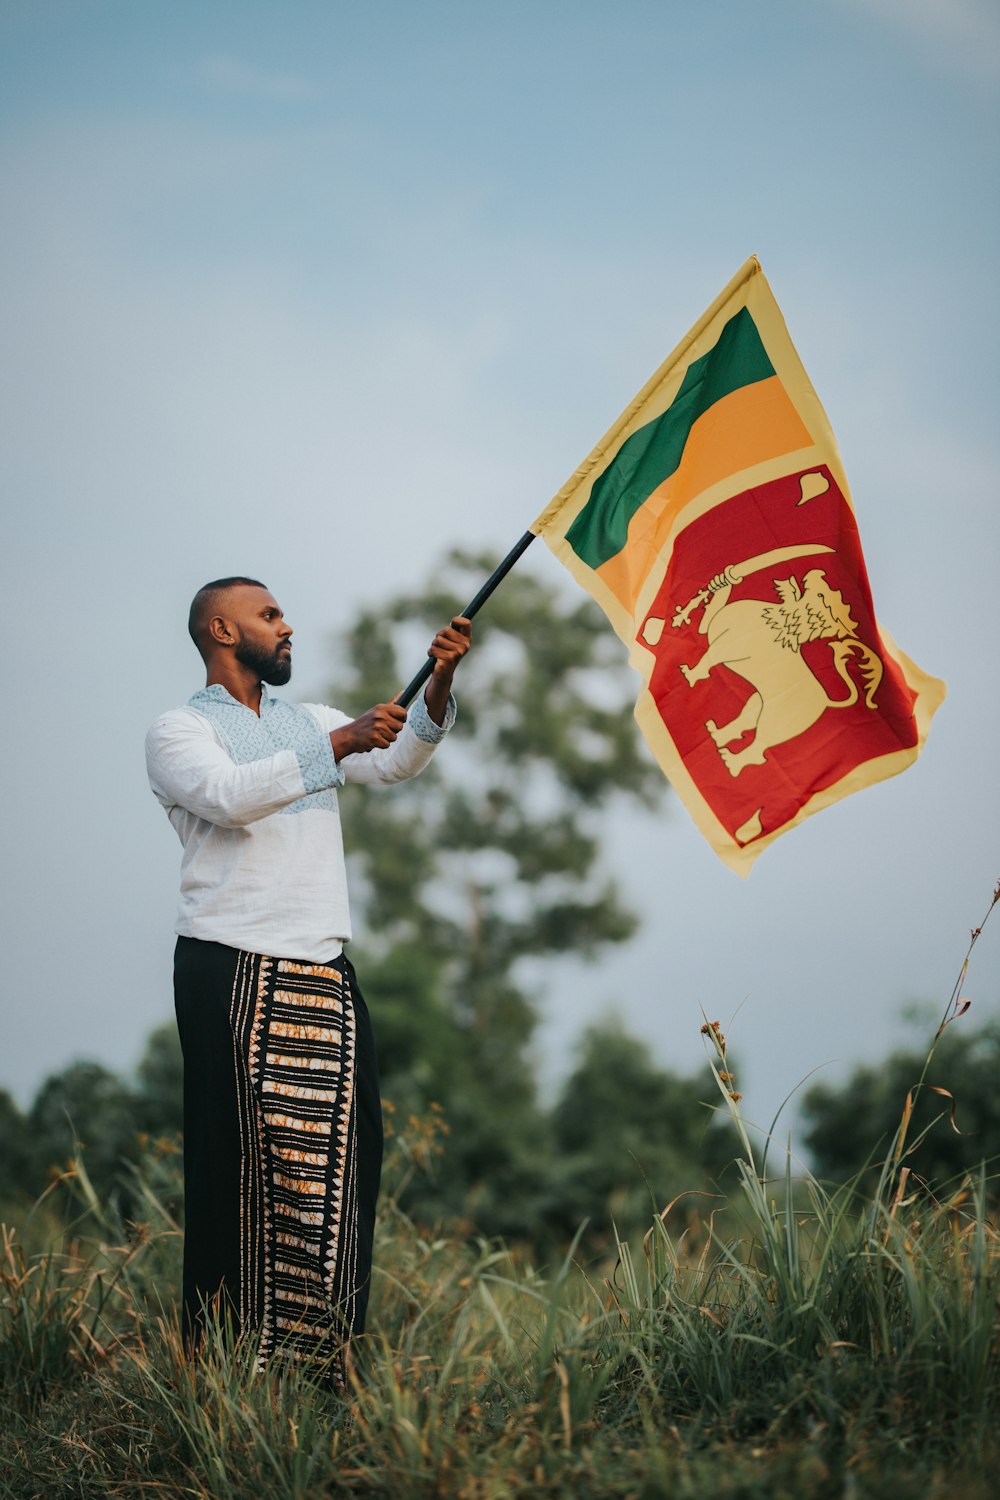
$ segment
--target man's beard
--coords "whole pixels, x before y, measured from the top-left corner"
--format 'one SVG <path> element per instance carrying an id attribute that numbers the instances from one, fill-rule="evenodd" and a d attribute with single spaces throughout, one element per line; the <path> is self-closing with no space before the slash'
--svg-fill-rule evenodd
<path id="1" fill-rule="evenodd" d="M 237 661 L 258 673 L 262 682 L 269 685 L 280 686 L 287 684 L 291 677 L 292 669 L 290 651 L 279 648 L 270 653 L 248 641 L 241 641 L 237 646 L 234 653 Z"/>

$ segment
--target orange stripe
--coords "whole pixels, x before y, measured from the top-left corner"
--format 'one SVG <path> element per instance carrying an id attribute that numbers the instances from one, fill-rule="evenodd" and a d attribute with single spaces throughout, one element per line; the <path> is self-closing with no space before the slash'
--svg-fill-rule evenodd
<path id="1" fill-rule="evenodd" d="M 766 460 L 806 446 L 813 441 L 776 375 L 742 388 L 719 400 L 693 424 L 678 468 L 649 497 L 632 518 L 624 548 L 595 570 L 618 600 L 630 611 L 680 511 L 693 499 L 718 482 Z"/>

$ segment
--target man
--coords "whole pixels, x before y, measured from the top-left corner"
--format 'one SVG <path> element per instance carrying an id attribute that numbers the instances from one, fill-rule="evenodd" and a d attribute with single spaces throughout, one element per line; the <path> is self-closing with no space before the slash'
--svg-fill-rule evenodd
<path id="1" fill-rule="evenodd" d="M 273 595 L 257 580 L 233 576 L 204 585 L 192 602 L 188 629 L 206 664 L 207 687 L 153 724 L 145 743 L 150 784 L 183 843 L 174 997 L 184 1057 L 185 1185 L 184 1321 L 187 1338 L 197 1339 L 207 1304 L 213 1301 L 243 1329 L 258 1329 L 261 1364 L 275 1354 L 328 1358 L 335 1369 L 341 1344 L 364 1328 L 382 1147 L 377 1065 L 369 1016 L 344 946 L 352 934 L 336 790 L 347 781 L 383 786 L 418 774 L 454 721 L 453 675 L 471 640 L 471 624 L 461 616 L 436 635 L 428 651 L 435 664 L 426 689 L 409 714 L 396 703 L 379 703 L 356 719 L 320 704 L 292 705 L 268 696 L 263 685 L 283 685 L 291 678 L 291 629 Z"/>

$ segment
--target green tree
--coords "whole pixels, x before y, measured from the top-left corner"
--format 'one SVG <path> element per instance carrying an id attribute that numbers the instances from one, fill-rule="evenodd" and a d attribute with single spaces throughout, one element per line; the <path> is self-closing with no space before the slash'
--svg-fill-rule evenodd
<path id="1" fill-rule="evenodd" d="M 123 1163 L 138 1159 L 138 1132 L 135 1094 L 129 1084 L 97 1062 L 78 1061 L 43 1081 L 30 1107 L 28 1121 L 33 1143 L 35 1177 L 41 1188 L 50 1169 L 65 1167 L 80 1148 L 87 1172 L 99 1196 L 106 1199 L 115 1192 Z"/>
<path id="2" fill-rule="evenodd" d="M 627 1033 L 618 1022 L 605 1022 L 588 1028 L 578 1044 L 576 1066 L 561 1090 L 552 1117 L 556 1164 L 551 1181 L 551 1211 L 562 1231 L 571 1233 L 586 1216 L 605 1226 L 612 1218 L 621 1230 L 648 1225 L 651 1203 L 657 1211 L 691 1189 L 711 1189 L 740 1151 L 735 1129 L 714 1107 L 719 1095 L 710 1071 L 684 1078 L 654 1064 L 644 1043 Z"/>
<path id="3" fill-rule="evenodd" d="M 598 857 L 608 809 L 631 802 L 659 805 L 665 783 L 639 742 L 630 707 L 634 684 L 607 621 L 589 600 L 557 598 L 522 565 L 503 583 L 476 624 L 476 645 L 455 681 L 460 715 L 449 744 L 417 781 L 382 792 L 348 787 L 340 801 L 351 873 L 359 971 L 374 1000 L 385 1094 L 403 1108 L 439 1100 L 449 1124 L 448 1165 L 432 1206 L 460 1211 L 474 1185 L 477 1223 L 508 1234 L 530 1230 L 542 1189 L 545 1132 L 528 1051 L 538 1012 L 533 994 L 543 983 L 547 964 L 563 955 L 590 956 L 629 937 L 636 925 Z M 332 700 L 352 712 L 396 694 L 421 660 L 431 633 L 463 606 L 493 565 L 493 559 L 454 552 L 447 558 L 433 586 L 365 612 L 339 643 L 339 668 Z"/>
<path id="4" fill-rule="evenodd" d="M 0 1139 L 4 1145 L 0 1155 L 0 1204 L 11 1204 L 25 1194 L 34 1195 L 37 1190 L 37 1166 L 30 1125 L 25 1115 L 7 1090 L 0 1090 Z"/>
<path id="5" fill-rule="evenodd" d="M 914 1173 L 930 1184 L 943 1185 L 987 1160 L 996 1173 L 1000 1156 L 1000 1096 L 996 1090 L 1000 1063 L 1000 1023 L 993 1022 L 976 1031 L 963 1029 L 965 1022 L 952 1024 L 938 1045 L 907 1130 L 907 1143 L 914 1144 L 926 1129 L 927 1134 L 907 1160 Z M 921 1076 L 926 1050 L 898 1049 L 880 1063 L 856 1066 L 843 1085 L 817 1084 L 807 1092 L 802 1105 L 807 1128 L 805 1137 L 819 1176 L 842 1181 L 861 1171 L 870 1160 L 883 1160 L 901 1119 L 906 1097 Z M 934 1088 L 947 1089 L 947 1094 L 935 1093 Z"/>
<path id="6" fill-rule="evenodd" d="M 178 1136 L 183 1130 L 183 1061 L 176 1024 L 172 1019 L 153 1030 L 147 1039 L 136 1073 L 135 1114 L 137 1129 L 151 1136 Z"/>
<path id="7" fill-rule="evenodd" d="M 0 1156 L 0 1202 L 16 1203 L 42 1194 L 55 1172 L 66 1168 L 78 1150 L 97 1194 L 105 1203 L 114 1197 L 123 1214 L 132 1212 L 134 1193 L 128 1168 L 141 1157 L 144 1137 L 176 1137 L 182 1132 L 182 1058 L 175 1024 L 171 1021 L 155 1029 L 148 1037 L 133 1083 L 93 1061 L 77 1061 L 42 1082 L 27 1113 L 22 1112 L 8 1093 L 0 1090 L 0 1134 L 4 1148 Z M 78 1205 L 79 1199 L 71 1190 L 60 1206 Z"/>

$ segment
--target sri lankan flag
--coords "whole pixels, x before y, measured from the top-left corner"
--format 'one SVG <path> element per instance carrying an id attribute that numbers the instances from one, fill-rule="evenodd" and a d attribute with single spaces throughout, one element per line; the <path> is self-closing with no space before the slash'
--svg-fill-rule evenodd
<path id="1" fill-rule="evenodd" d="M 650 380 L 532 526 L 604 609 L 644 680 L 635 715 L 652 752 L 713 847 L 725 862 L 744 875 L 763 848 L 788 829 L 847 794 L 895 774 L 916 759 L 946 689 L 911 663 L 876 621 L 852 503 L 832 430 L 793 346 L 759 262 L 751 259 Z"/>

